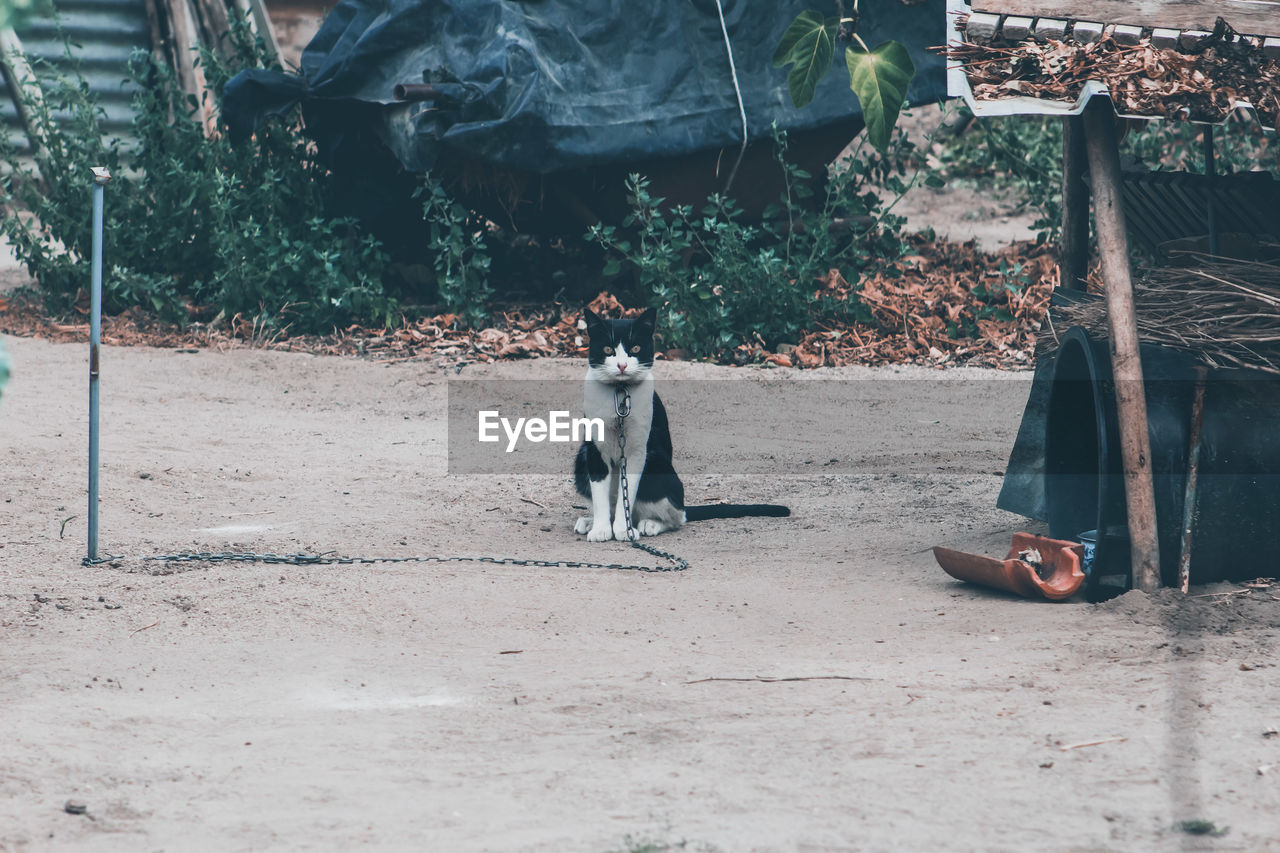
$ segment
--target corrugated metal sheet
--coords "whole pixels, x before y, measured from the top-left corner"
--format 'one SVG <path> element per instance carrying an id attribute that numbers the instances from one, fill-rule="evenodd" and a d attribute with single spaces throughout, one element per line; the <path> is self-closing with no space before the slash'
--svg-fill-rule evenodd
<path id="1" fill-rule="evenodd" d="M 135 87 L 127 81 L 127 62 L 134 49 L 151 50 L 145 0 L 58 0 L 53 17 L 26 19 L 16 29 L 25 52 L 38 74 L 43 77 L 49 72 L 39 67 L 38 61 L 46 62 L 68 74 L 75 63 L 105 112 L 102 127 L 108 137 L 127 137 L 132 116 L 131 101 Z M 14 104 L 7 96 L 0 99 L 0 116 L 20 144 L 25 144 Z M 69 41 L 72 62 L 65 55 Z"/>
<path id="2" fill-rule="evenodd" d="M 1209 232 L 1208 209 L 1212 198 L 1216 232 L 1280 238 L 1280 223 L 1273 213 L 1280 207 L 1280 185 L 1269 172 L 1247 172 L 1212 177 L 1184 172 L 1144 172 L 1123 174 L 1122 194 L 1129 237 L 1155 254 L 1164 242 L 1189 237 L 1198 237 Z"/>

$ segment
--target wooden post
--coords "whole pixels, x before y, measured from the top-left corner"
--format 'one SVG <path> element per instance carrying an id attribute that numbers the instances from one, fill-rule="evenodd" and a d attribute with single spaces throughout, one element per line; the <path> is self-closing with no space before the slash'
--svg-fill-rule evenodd
<path id="1" fill-rule="evenodd" d="M 219 56 L 228 56 L 231 47 L 225 42 L 230 29 L 230 20 L 224 0 L 196 0 L 194 7 L 199 19 L 201 33 L 204 44 Z"/>
<path id="2" fill-rule="evenodd" d="M 1161 586 L 1161 581 L 1149 434 L 1126 230 L 1123 217 L 1118 146 L 1114 113 L 1109 98 L 1093 97 L 1084 110 L 1084 126 L 1094 202 L 1095 225 L 1105 287 L 1111 337 L 1110 344 L 1124 476 L 1134 587 L 1150 594 Z"/>
<path id="3" fill-rule="evenodd" d="M 1082 291 L 1086 289 L 1089 254 L 1089 188 L 1084 179 L 1088 161 L 1083 118 L 1069 115 L 1063 119 L 1062 219 L 1059 252 L 1059 285 L 1065 288 Z"/>
<path id="4" fill-rule="evenodd" d="M 274 62 L 280 62 L 280 50 L 272 22 L 263 0 L 234 0 L 235 5 L 242 18 L 248 20 L 255 33 L 261 37 L 266 48 L 267 59 Z"/>
<path id="5" fill-rule="evenodd" d="M 33 152 L 45 147 L 52 129 L 44 121 L 47 115 L 41 85 L 28 63 L 20 40 L 11 27 L 3 27 L 0 31 L 0 64 L 19 118 L 24 128 Z"/>
<path id="6" fill-rule="evenodd" d="M 1216 174 L 1214 138 L 1214 125 L 1205 125 L 1202 134 L 1202 146 L 1205 163 L 1206 189 L 1207 202 L 1206 209 L 1206 220 L 1209 242 L 1209 254 L 1215 256 L 1219 255 L 1219 238 L 1217 225 L 1215 192 Z"/>
<path id="7" fill-rule="evenodd" d="M 213 138 L 217 129 L 216 118 L 213 113 L 213 105 L 206 96 L 208 88 L 203 67 L 199 60 L 199 51 L 201 44 L 197 15 L 192 0 L 171 0 L 167 4 L 175 45 L 178 76 L 185 92 L 195 98 L 195 112 L 203 128 L 206 137 Z"/>

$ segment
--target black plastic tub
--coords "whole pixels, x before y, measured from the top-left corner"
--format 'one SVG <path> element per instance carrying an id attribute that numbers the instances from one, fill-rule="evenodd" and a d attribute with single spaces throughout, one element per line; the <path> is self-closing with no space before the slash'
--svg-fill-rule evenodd
<path id="1" fill-rule="evenodd" d="M 1247 579 L 1275 574 L 1272 540 L 1280 531 L 1280 379 L 1252 371 L 1214 371 L 1209 374 L 1205 397 L 1196 519 L 1193 525 L 1190 568 L 1192 583 Z M 1045 427 L 1045 491 L 1050 537 L 1079 541 L 1081 534 L 1097 530 L 1093 564 L 1086 581 L 1086 595 L 1096 601 L 1131 587 L 1131 565 L 1114 384 L 1108 342 L 1093 340 L 1083 329 L 1073 328 L 1064 335 L 1056 356 Z M 1146 344 L 1141 349 L 1149 427 L 1162 579 L 1167 586 L 1176 583 L 1181 546 L 1190 421 L 1195 381 L 1195 362 L 1186 354 Z"/>

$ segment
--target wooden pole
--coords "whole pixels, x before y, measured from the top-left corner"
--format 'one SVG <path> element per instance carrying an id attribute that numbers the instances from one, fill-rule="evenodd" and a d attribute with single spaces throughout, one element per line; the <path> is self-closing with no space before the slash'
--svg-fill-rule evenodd
<path id="1" fill-rule="evenodd" d="M 1214 138 L 1214 126 L 1205 124 L 1203 131 L 1202 144 L 1205 163 L 1206 189 L 1207 202 L 1206 211 L 1206 220 L 1209 242 L 1209 253 L 1215 257 L 1219 254 L 1219 238 L 1216 218 L 1215 180 L 1216 174 Z"/>
<path id="2" fill-rule="evenodd" d="M 206 96 L 208 88 L 202 64 L 199 60 L 199 50 L 202 44 L 198 26 L 198 20 L 192 0 L 171 0 L 167 4 L 174 35 L 178 75 L 185 92 L 195 98 L 194 110 L 204 129 L 205 136 L 211 138 L 215 135 L 217 127 L 212 104 Z"/>
<path id="3" fill-rule="evenodd" d="M 1160 588 L 1160 567 L 1149 434 L 1126 230 L 1123 217 L 1118 146 L 1114 112 L 1109 99 L 1094 96 L 1084 110 L 1084 126 L 1094 202 L 1095 224 L 1105 286 L 1111 336 L 1110 345 L 1125 486 L 1134 588 L 1150 593 Z"/>
<path id="4" fill-rule="evenodd" d="M 228 55 L 230 46 L 225 42 L 230 29 L 230 22 L 227 8 L 224 0 L 196 0 L 194 7 L 197 15 L 204 44 L 218 55 L 224 57 Z"/>
<path id="5" fill-rule="evenodd" d="M 1085 180 L 1088 158 L 1085 141 L 1084 120 L 1077 116 L 1067 116 L 1063 121 L 1062 219 L 1059 252 L 1059 286 L 1072 290 L 1085 291 L 1089 256 L 1089 188 Z"/>
<path id="6" fill-rule="evenodd" d="M 271 19 L 263 0 L 234 0 L 235 5 L 242 18 L 247 19 L 253 28 L 254 32 L 262 38 L 267 54 L 267 59 L 272 62 L 280 62 L 280 51 L 278 42 Z"/>
<path id="7" fill-rule="evenodd" d="M 45 147 L 52 129 L 44 124 L 47 116 L 41 85 L 28 63 L 20 40 L 11 27 L 5 27 L 0 30 L 0 64 L 19 118 L 24 128 L 33 152 Z"/>
<path id="8" fill-rule="evenodd" d="M 171 68 L 174 64 L 169 47 L 169 43 L 164 34 L 165 30 L 157 0 L 145 0 L 145 7 L 150 35 L 152 52 L 155 60 Z"/>

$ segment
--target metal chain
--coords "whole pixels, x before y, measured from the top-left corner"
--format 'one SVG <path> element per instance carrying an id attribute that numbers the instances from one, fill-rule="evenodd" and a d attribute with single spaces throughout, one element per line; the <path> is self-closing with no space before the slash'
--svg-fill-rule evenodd
<path id="1" fill-rule="evenodd" d="M 619 458 L 619 487 L 624 509 L 624 517 L 628 541 L 634 544 L 637 540 L 639 534 L 631 525 L 631 508 L 627 477 L 626 438 L 624 427 L 626 418 L 631 412 L 631 400 L 629 394 L 624 385 L 618 385 L 615 389 L 615 410 L 617 417 L 617 423 Z"/>
<path id="2" fill-rule="evenodd" d="M 329 552 L 321 554 L 296 553 L 292 554 L 233 552 L 183 552 L 142 557 L 143 562 L 178 563 L 249 563 L 303 565 L 326 565 L 432 563 L 466 562 L 533 567 L 584 568 L 640 571 L 652 573 L 684 571 L 690 567 L 687 561 L 671 553 L 640 542 L 637 531 L 631 526 L 631 507 L 628 490 L 626 467 L 624 420 L 630 414 L 631 402 L 625 387 L 619 386 L 615 393 L 615 408 L 618 420 L 619 471 L 628 540 L 633 547 L 671 563 L 668 567 L 583 561 L 522 559 L 504 557 L 474 556 L 338 557 Z M 120 562 L 130 558 L 118 555 L 95 558 L 84 557 L 82 565 L 88 566 Z"/>
<path id="3" fill-rule="evenodd" d="M 615 410 L 617 417 L 619 456 L 619 483 L 624 509 L 624 517 L 628 540 L 632 546 L 653 556 L 670 561 L 674 565 L 666 571 L 680 571 L 688 568 L 687 561 L 671 553 L 639 541 L 638 533 L 631 524 L 632 511 L 630 501 L 627 476 L 626 438 L 624 428 L 624 422 L 631 412 L 631 400 L 625 386 L 620 385 L 615 388 Z"/>
<path id="4" fill-rule="evenodd" d="M 675 564 L 671 566 L 650 566 L 582 561 L 525 559 L 505 557 L 479 556 L 342 557 L 331 554 L 290 554 L 231 552 L 181 552 L 136 558 L 144 562 L 173 563 L 252 563 L 298 565 L 327 565 L 429 563 L 465 562 L 520 566 L 630 570 L 654 573 L 680 571 L 689 567 L 686 561 L 669 557 Z M 89 566 L 122 562 L 133 558 L 121 555 L 82 559 L 82 565 Z"/>

